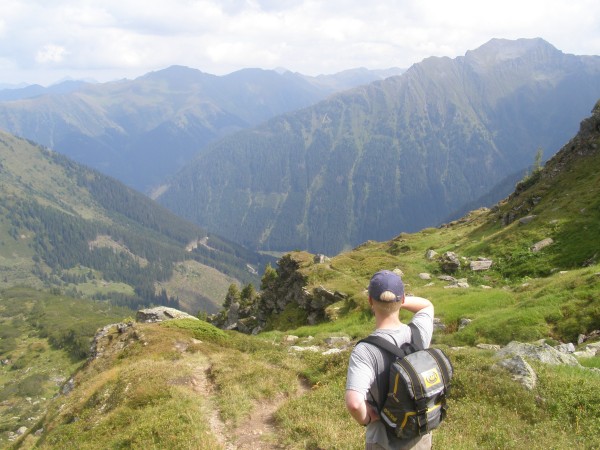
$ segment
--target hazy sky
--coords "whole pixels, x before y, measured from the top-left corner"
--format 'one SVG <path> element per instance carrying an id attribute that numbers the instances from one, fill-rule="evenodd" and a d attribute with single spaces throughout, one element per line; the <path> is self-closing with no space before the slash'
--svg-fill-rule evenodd
<path id="1" fill-rule="evenodd" d="M 596 0 L 507 0 L 491 2 L 484 0 L 139 0 L 0 0 L 0 84 L 25 82 L 48 85 L 67 77 L 76 79 L 91 78 L 100 81 L 135 77 L 176 64 L 187 66 L 218 75 L 249 67 L 284 68 L 309 75 L 326 74 L 357 67 L 376 69 L 395 67 L 405 68 L 429 56 L 460 56 L 495 37 L 508 39 L 541 37 L 565 53 L 600 55 L 600 3 Z"/>

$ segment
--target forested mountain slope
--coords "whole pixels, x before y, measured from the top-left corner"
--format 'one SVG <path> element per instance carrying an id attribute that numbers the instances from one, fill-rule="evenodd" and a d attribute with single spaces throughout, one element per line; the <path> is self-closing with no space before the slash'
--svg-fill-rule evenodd
<path id="1" fill-rule="evenodd" d="M 600 94 L 600 57 L 567 55 L 541 39 L 525 39 L 513 41 L 493 40 L 457 59 L 431 57 L 415 65 L 401 75 L 335 95 L 317 105 L 270 120 L 266 125 L 221 139 L 173 178 L 157 200 L 178 214 L 238 242 L 254 248 L 276 250 L 299 249 L 334 254 L 370 239 L 386 240 L 398 233 L 439 224 L 455 211 L 483 195 L 508 176 L 531 166 L 540 148 L 548 158 L 573 135 L 580 120 L 587 115 Z"/>
<path id="2" fill-rule="evenodd" d="M 0 287 L 26 284 L 37 287 L 55 287 L 73 295 L 105 299 L 132 307 L 156 303 L 169 304 L 197 313 L 199 309 L 213 310 L 221 303 L 229 284 L 256 282 L 257 276 L 247 269 L 259 270 L 268 259 L 240 247 L 181 219 L 143 195 L 106 176 L 81 166 L 66 157 L 30 142 L 0 132 Z M 175 276 L 178 280 L 177 287 L 168 284 Z"/>

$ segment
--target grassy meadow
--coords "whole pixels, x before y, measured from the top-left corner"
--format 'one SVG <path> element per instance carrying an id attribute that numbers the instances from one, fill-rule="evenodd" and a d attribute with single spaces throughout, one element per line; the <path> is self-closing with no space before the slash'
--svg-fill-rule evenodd
<path id="1" fill-rule="evenodd" d="M 328 349 L 324 339 L 331 336 L 364 337 L 374 326 L 364 292 L 371 274 L 381 268 L 402 269 L 409 293 L 431 299 L 446 330 L 434 332 L 434 343 L 449 354 L 456 369 L 448 419 L 434 435 L 434 447 L 454 449 L 520 449 L 599 448 L 600 440 L 600 374 L 588 369 L 599 366 L 600 358 L 581 359 L 582 367 L 555 367 L 532 363 L 538 377 L 537 388 L 528 392 L 503 371 L 494 370 L 494 352 L 473 347 L 480 342 L 503 345 L 515 339 L 526 343 L 546 338 L 550 343 L 575 341 L 577 334 L 598 326 L 597 316 L 600 287 L 600 266 L 555 271 L 547 277 L 505 278 L 499 268 L 483 274 L 464 269 L 454 276 L 467 279 L 470 288 L 448 288 L 449 283 L 436 278 L 438 264 L 425 258 L 426 249 L 452 248 L 461 255 L 460 242 L 473 242 L 468 233 L 476 233 L 490 212 L 480 211 L 452 229 L 443 229 L 444 239 L 431 230 L 400 236 L 387 243 L 370 242 L 350 252 L 333 257 L 329 264 L 313 264 L 311 254 L 296 254 L 310 286 L 320 285 L 347 293 L 347 299 L 330 307 L 338 318 L 311 327 L 290 321 L 294 314 L 284 314 L 271 320 L 272 330 L 252 336 L 220 330 L 203 321 L 180 320 L 157 324 L 135 324 L 140 338 L 123 349 L 98 359 L 76 373 L 73 393 L 56 398 L 36 426 L 45 430 L 39 438 L 34 435 L 36 428 L 13 443 L 13 448 L 66 448 L 89 449 L 104 448 L 207 449 L 226 448 L 228 440 L 235 443 L 235 430 L 245 430 L 256 415 L 275 398 L 281 399 L 274 413 L 275 431 L 261 436 L 266 449 L 275 443 L 290 449 L 363 449 L 364 429 L 353 422 L 344 407 L 344 389 L 349 347 L 334 355 L 323 355 L 319 352 L 290 352 L 286 335 L 298 335 L 298 346 L 317 346 L 323 351 Z M 461 317 L 473 320 L 466 328 L 457 329 Z M 423 272 L 432 273 L 432 280 L 422 280 L 418 275 Z M 222 427 L 213 426 L 215 412 Z M 402 313 L 403 320 L 409 320 L 410 314 Z"/>

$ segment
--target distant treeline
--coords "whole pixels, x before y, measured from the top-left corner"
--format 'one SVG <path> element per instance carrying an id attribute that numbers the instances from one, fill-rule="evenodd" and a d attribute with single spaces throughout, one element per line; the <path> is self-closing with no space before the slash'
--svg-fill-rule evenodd
<path id="1" fill-rule="evenodd" d="M 31 246 L 35 253 L 33 259 L 37 264 L 36 275 L 50 287 L 62 284 L 86 282 L 91 275 L 74 274 L 65 270 L 81 266 L 101 272 L 104 280 L 128 284 L 134 288 L 135 295 L 116 294 L 104 295 L 114 303 L 135 308 L 150 305 L 179 306 L 178 299 L 166 296 L 166 292 L 155 293 L 155 282 L 167 281 L 173 275 L 173 267 L 176 262 L 192 259 L 212 267 L 245 283 L 258 282 L 258 277 L 247 271 L 246 263 L 264 266 L 270 259 L 214 236 L 209 236 L 210 247 L 200 246 L 190 253 L 184 249 L 187 244 L 207 235 L 202 229 L 181 219 L 144 196 L 105 176 L 82 168 L 60 154 L 48 155 L 65 167 L 69 175 L 77 179 L 79 184 L 85 187 L 106 211 L 113 222 L 83 219 L 67 205 L 62 210 L 41 204 L 32 198 L 27 199 L 7 196 L 0 198 L 0 207 L 6 210 L 5 216 L 9 222 L 9 234 L 17 241 L 25 231 L 34 235 Z M 108 235 L 111 239 L 129 250 L 135 257 L 127 252 L 105 247 L 94 247 L 88 244 L 100 235 Z M 51 269 L 50 273 L 41 266 L 42 261 Z"/>

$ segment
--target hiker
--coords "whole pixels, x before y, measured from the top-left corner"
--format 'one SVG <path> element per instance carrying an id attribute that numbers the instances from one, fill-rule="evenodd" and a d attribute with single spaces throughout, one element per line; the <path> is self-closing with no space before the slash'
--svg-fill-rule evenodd
<path id="1" fill-rule="evenodd" d="M 377 403 L 381 397 L 377 385 L 386 386 L 391 359 L 389 355 L 374 345 L 361 342 L 352 351 L 349 362 L 345 396 L 346 406 L 352 417 L 360 424 L 366 427 L 366 450 L 431 449 L 431 433 L 411 439 L 398 439 L 385 425 L 380 419 L 377 410 Z M 399 313 L 400 307 L 415 314 L 411 321 L 420 332 L 423 345 L 427 348 L 432 340 L 434 308 L 429 300 L 412 296 L 405 296 L 403 281 L 395 272 L 384 270 L 374 274 L 370 281 L 368 292 L 369 296 L 368 300 L 375 317 L 376 330 L 371 335 L 380 336 L 398 346 L 411 341 L 411 327 L 400 322 Z"/>

